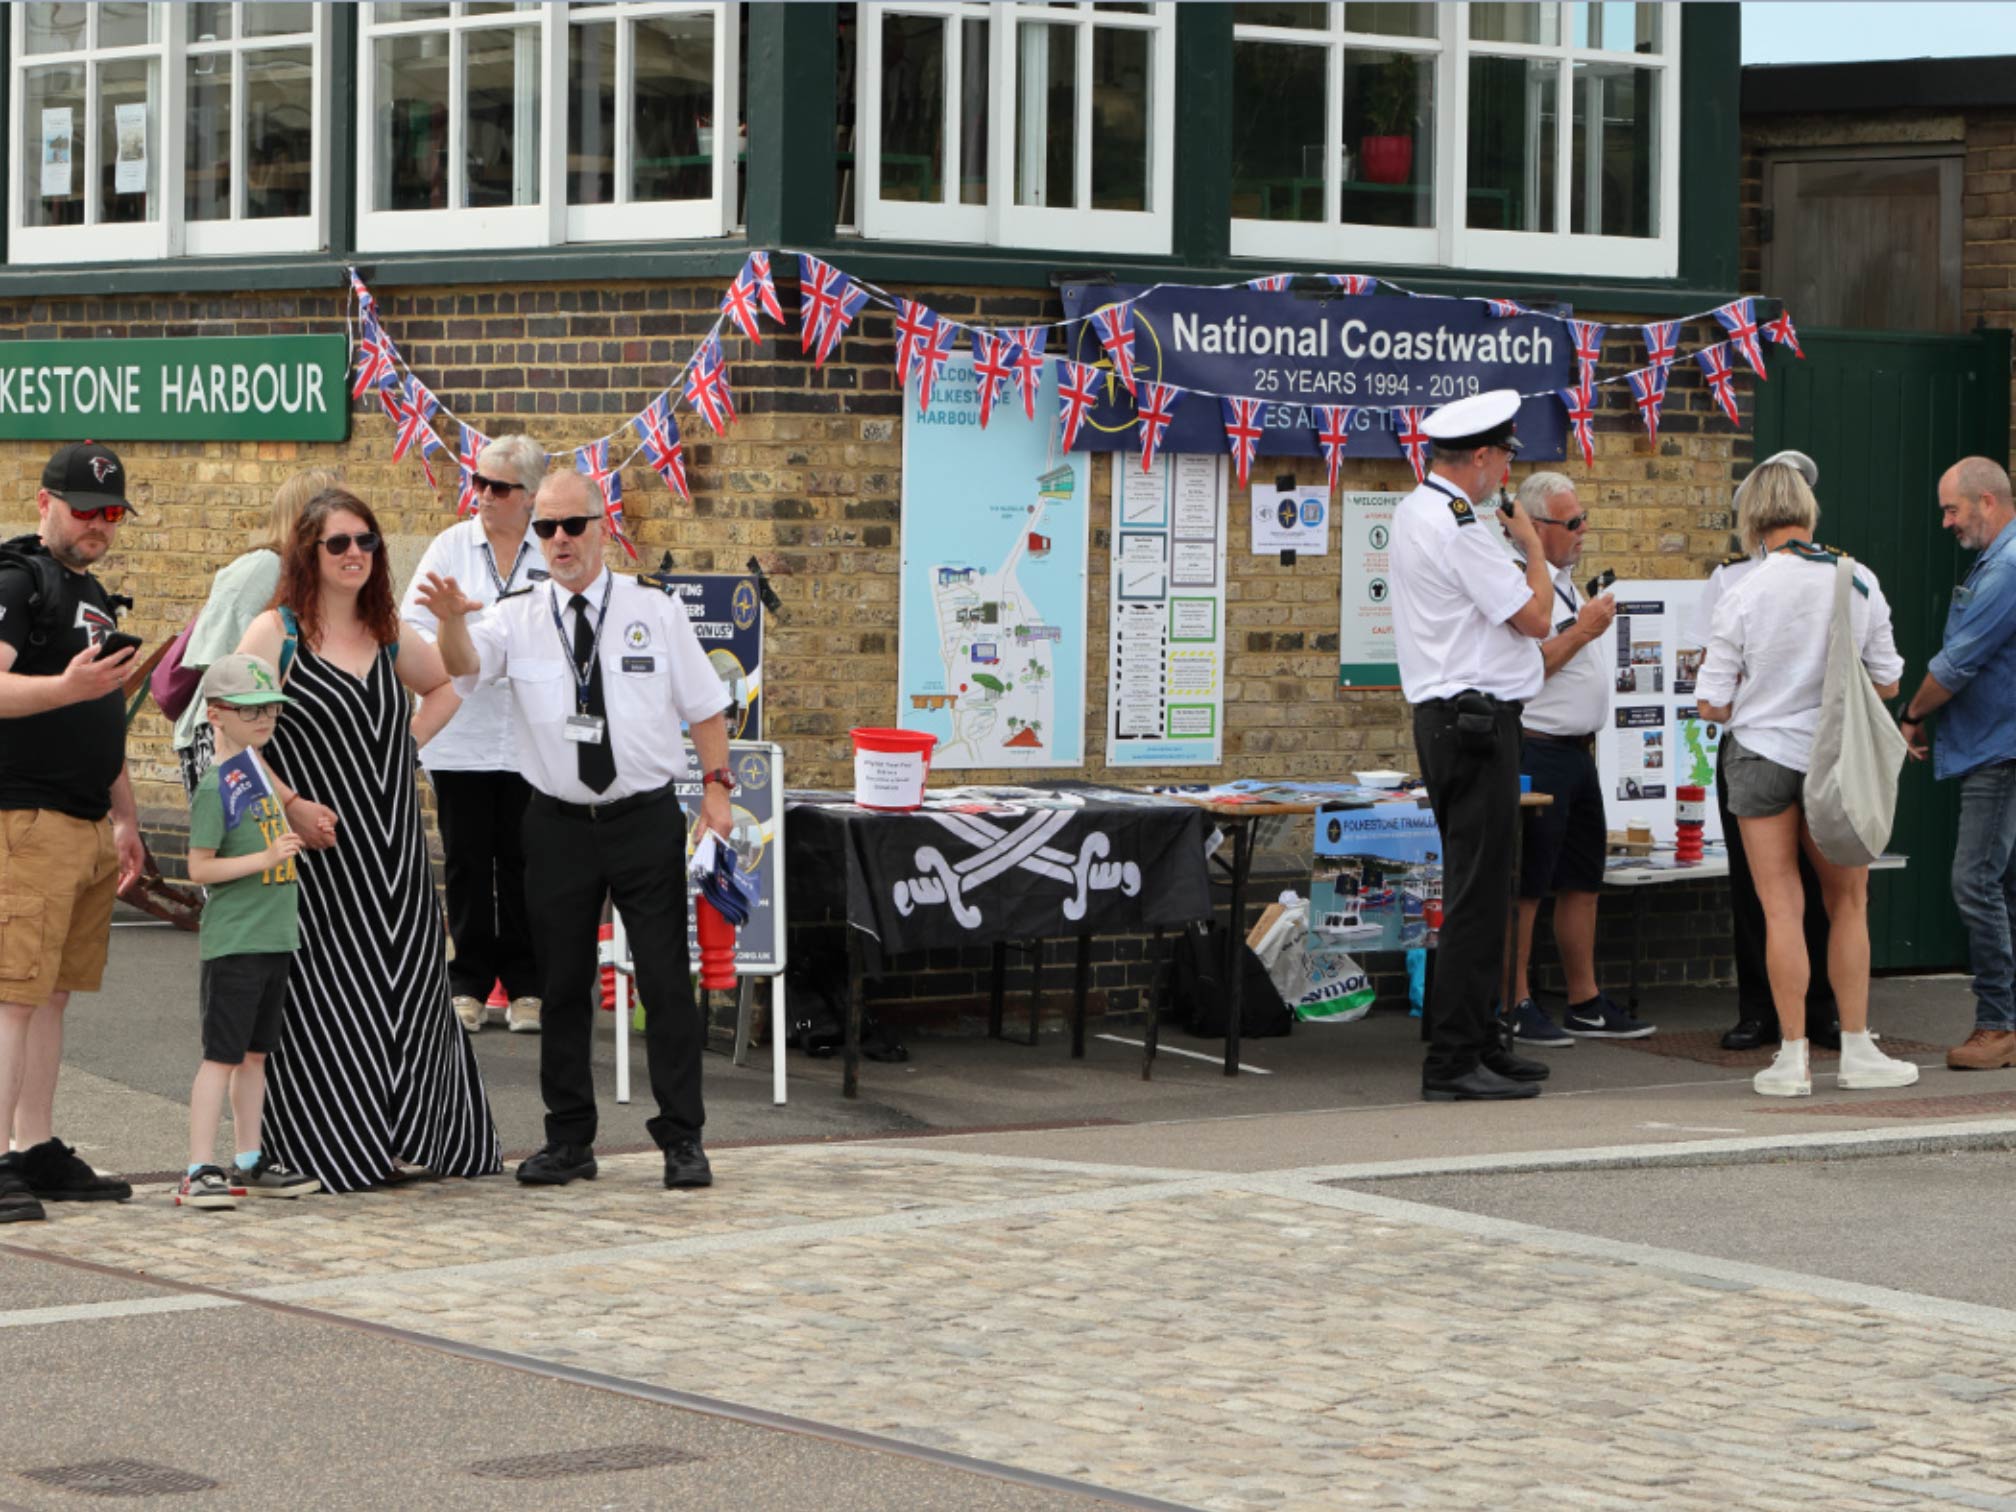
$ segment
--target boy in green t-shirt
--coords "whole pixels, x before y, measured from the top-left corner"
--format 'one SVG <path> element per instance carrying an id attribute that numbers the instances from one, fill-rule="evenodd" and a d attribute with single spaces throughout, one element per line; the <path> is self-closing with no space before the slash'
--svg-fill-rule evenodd
<path id="1" fill-rule="evenodd" d="M 288 827 L 257 749 L 269 741 L 285 698 L 272 665 L 256 655 L 231 654 L 208 667 L 199 690 L 216 737 L 216 760 L 190 797 L 189 878 L 209 889 L 200 932 L 203 1061 L 195 1077 L 190 1110 L 190 1165 L 176 1197 L 177 1205 L 228 1209 L 243 1195 L 295 1197 L 319 1190 L 319 1182 L 266 1157 L 259 1148 L 267 1056 L 280 1042 L 289 968 L 299 941 L 297 855 L 303 843 Z M 229 1173 L 213 1161 L 227 1091 L 240 1151 Z"/>

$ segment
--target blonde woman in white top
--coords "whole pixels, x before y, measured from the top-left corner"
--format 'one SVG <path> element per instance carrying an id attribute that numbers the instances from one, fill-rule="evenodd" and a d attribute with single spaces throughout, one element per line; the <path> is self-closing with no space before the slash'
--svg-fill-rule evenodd
<path id="1" fill-rule="evenodd" d="M 1828 973 L 1838 1000 L 1842 1047 L 1837 1081 L 1844 1088 L 1895 1087 L 1916 1082 L 1918 1066 L 1883 1055 L 1867 1031 L 1870 943 L 1867 925 L 1867 867 L 1837 867 L 1819 852 L 1803 819 L 1803 789 L 1820 714 L 1835 587 L 1835 554 L 1812 543 L 1819 508 L 1802 474 L 1790 464 L 1759 467 L 1741 494 L 1738 525 L 1745 549 L 1763 559 L 1718 602 L 1697 689 L 1701 717 L 1724 724 L 1729 809 L 1736 817 L 1765 915 L 1767 968 L 1782 1036 L 1780 1051 L 1752 1083 L 1765 1096 L 1803 1096 L 1811 1093 L 1806 1004 L 1809 970 L 1802 926 L 1804 895 L 1797 862 L 1802 848 L 1818 876 L 1830 924 Z M 1863 665 L 1885 699 L 1896 695 L 1904 664 L 1895 647 L 1887 601 L 1873 572 L 1858 563 L 1850 619 Z"/>

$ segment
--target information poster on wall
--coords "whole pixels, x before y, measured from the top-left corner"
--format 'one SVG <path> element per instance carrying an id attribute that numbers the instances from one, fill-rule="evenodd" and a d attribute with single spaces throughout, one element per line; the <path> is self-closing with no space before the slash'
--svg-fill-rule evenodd
<path id="1" fill-rule="evenodd" d="M 1284 488 L 1255 481 L 1250 488 L 1251 549 L 1255 555 L 1270 555 L 1286 549 L 1302 555 L 1317 556 L 1328 555 L 1330 506 L 1328 486 L 1320 484 Z"/>
<path id="2" fill-rule="evenodd" d="M 903 427 L 898 727 L 937 735 L 933 769 L 1077 767 L 1085 761 L 1089 458 L 1056 451 L 1057 427 L 1047 420 L 1031 423 L 1014 403 L 996 402 L 988 428 L 979 425 L 978 388 L 969 354 L 947 362 L 934 387 L 930 410 L 919 415 L 913 377 Z M 1045 364 L 1037 415 L 1055 416 L 1057 402 L 1053 364 Z"/>
<path id="3" fill-rule="evenodd" d="M 1391 602 L 1391 538 L 1394 515 L 1404 493 L 1343 492 L 1336 507 L 1341 521 L 1340 687 L 1396 688 L 1400 685 L 1394 641 Z"/>
<path id="4" fill-rule="evenodd" d="M 1703 652 L 1693 642 L 1692 627 L 1704 580 L 1620 581 L 1611 586 L 1618 605 L 1617 618 L 1600 647 L 1606 662 L 1615 670 L 1611 720 L 1596 738 L 1598 767 L 1612 830 L 1647 825 L 1658 843 L 1671 843 L 1675 837 L 1675 788 L 1695 784 L 1712 790 L 1720 726 L 1699 719 L 1694 688 Z M 1712 802 L 1708 806 L 1706 838 L 1720 839 L 1719 817 Z"/>
<path id="5" fill-rule="evenodd" d="M 1110 637 L 1107 760 L 1108 767 L 1214 765 L 1222 759 L 1224 624 L 1227 533 L 1227 461 L 1216 455 L 1163 453 L 1145 473 L 1136 455 L 1115 453 L 1113 460 Z"/>

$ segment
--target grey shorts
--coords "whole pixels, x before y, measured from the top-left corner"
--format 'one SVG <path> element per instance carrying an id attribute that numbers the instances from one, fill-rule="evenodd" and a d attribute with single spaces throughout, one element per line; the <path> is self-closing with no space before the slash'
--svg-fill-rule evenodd
<path id="1" fill-rule="evenodd" d="M 1803 803 L 1803 789 L 1807 775 L 1747 749 L 1725 733 L 1723 744 L 1727 748 L 1722 769 L 1726 787 L 1728 811 L 1734 816 L 1756 818 L 1772 817 Z"/>

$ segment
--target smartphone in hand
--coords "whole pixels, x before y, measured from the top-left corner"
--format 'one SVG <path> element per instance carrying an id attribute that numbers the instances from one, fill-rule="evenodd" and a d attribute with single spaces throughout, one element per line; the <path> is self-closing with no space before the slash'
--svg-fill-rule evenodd
<path id="1" fill-rule="evenodd" d="M 121 631 L 115 631 L 107 636 L 100 645 L 95 660 L 104 660 L 128 649 L 137 649 L 143 643 L 140 637 Z"/>
<path id="2" fill-rule="evenodd" d="M 1585 597 L 1593 599 L 1609 588 L 1617 580 L 1614 570 L 1606 569 L 1589 581 Z"/>

